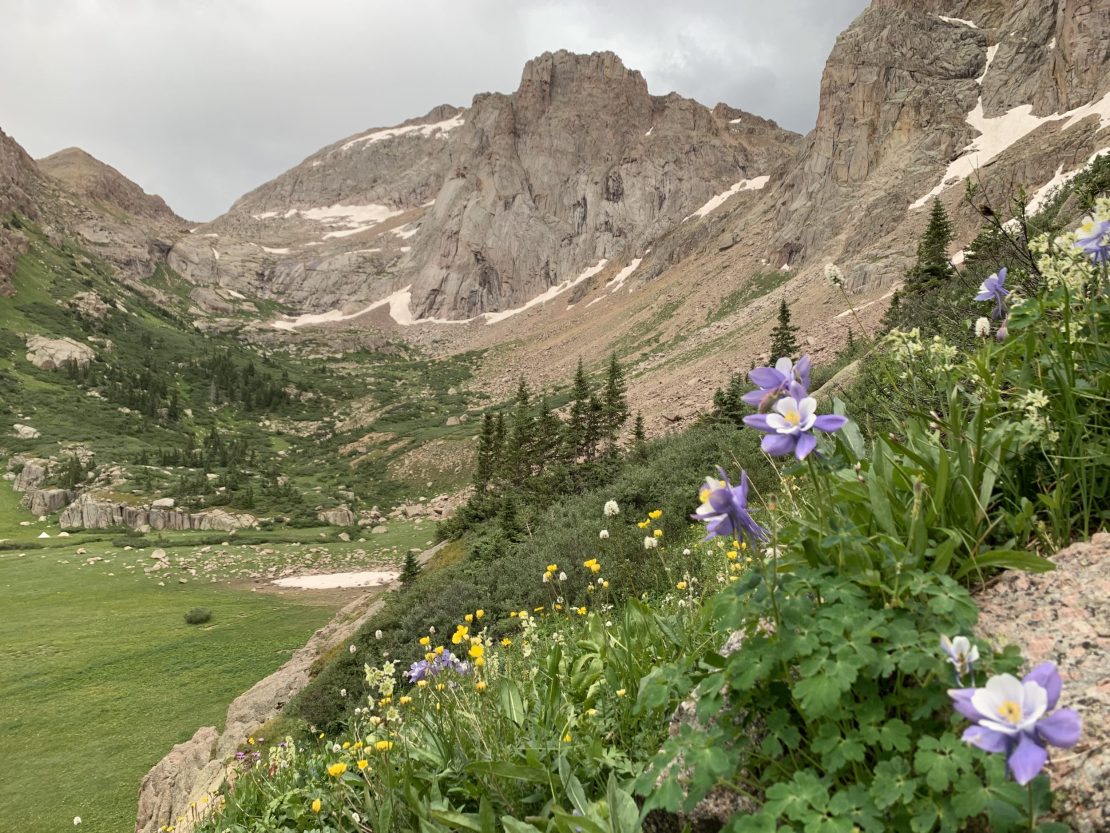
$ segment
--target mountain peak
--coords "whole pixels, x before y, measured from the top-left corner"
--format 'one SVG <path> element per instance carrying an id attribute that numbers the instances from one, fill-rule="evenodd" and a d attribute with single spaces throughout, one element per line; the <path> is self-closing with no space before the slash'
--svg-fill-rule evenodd
<path id="1" fill-rule="evenodd" d="M 180 220 L 159 196 L 146 193 L 142 188 L 113 167 L 105 163 L 78 147 L 69 147 L 36 161 L 39 169 L 77 195 L 108 204 L 122 210 L 131 215 L 154 219 Z"/>

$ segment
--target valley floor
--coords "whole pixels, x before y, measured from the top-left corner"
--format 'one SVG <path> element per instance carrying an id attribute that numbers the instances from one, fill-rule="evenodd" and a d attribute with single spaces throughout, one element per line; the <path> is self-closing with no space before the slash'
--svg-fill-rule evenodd
<path id="1" fill-rule="evenodd" d="M 307 545 L 320 540 L 321 530 L 297 530 L 307 543 L 271 544 L 260 557 L 258 548 L 232 547 L 226 565 L 203 561 L 197 535 L 177 535 L 163 542 L 139 542 L 125 551 L 116 533 L 77 533 L 61 539 L 56 527 L 36 521 L 18 506 L 19 494 L 0 486 L 0 591 L 4 599 L 0 623 L 0 749 L 0 830 L 39 833 L 71 828 L 79 815 L 83 832 L 116 833 L 133 829 L 140 780 L 150 767 L 202 725 L 222 725 L 229 701 L 284 663 L 348 598 L 350 591 L 312 592 L 270 589 L 263 560 L 284 570 L 305 565 Z M 356 557 L 357 544 L 320 547 L 311 570 L 384 565 L 428 534 L 400 523 L 388 536 L 376 536 L 364 558 Z M 170 566 L 159 572 L 145 573 L 154 547 L 165 546 Z M 212 621 L 198 626 L 186 625 L 183 614 L 196 606 L 210 609 Z M 215 565 L 195 577 L 181 562 Z M 37 537 L 48 528 L 50 540 Z"/>

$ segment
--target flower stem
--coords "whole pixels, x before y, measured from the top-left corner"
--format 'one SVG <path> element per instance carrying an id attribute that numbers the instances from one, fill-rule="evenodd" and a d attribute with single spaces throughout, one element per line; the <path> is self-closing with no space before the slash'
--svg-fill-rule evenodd
<path id="1" fill-rule="evenodd" d="M 1036 818 L 1033 787 L 1032 780 L 1028 786 L 1028 807 L 1029 829 L 1030 833 L 1035 833 L 1036 827 Z"/>

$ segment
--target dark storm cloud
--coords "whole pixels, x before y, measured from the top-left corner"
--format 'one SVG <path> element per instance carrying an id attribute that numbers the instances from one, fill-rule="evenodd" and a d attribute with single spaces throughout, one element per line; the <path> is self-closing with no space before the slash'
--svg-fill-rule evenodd
<path id="1" fill-rule="evenodd" d="M 775 120 L 791 129 L 806 133 L 815 119 L 820 73 L 835 37 L 866 4 L 866 0 L 714 0 L 682 4 L 657 0 L 515 2 L 483 0 L 388 3 L 369 0 L 3 0 L 0 21 L 0 126 L 38 158 L 74 144 L 116 167 L 191 219 L 209 219 L 225 210 L 240 195 L 295 164 L 323 145 L 373 126 L 391 125 L 443 103 L 468 104 L 474 92 L 515 90 L 524 61 L 548 49 L 611 50 L 644 75 L 653 94 L 675 91 L 711 105 L 721 100 Z"/>

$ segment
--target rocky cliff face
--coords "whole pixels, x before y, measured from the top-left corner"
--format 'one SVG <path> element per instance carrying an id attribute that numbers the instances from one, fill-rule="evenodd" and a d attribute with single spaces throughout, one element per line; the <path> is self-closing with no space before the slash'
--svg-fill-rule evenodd
<path id="1" fill-rule="evenodd" d="M 722 105 L 713 110 L 676 95 L 651 97 L 643 77 L 610 53 L 578 55 L 563 51 L 542 55 L 527 64 L 515 94 L 480 94 L 466 110 L 445 106 L 397 127 L 371 130 L 325 148 L 294 169 L 239 200 L 227 214 L 176 243 L 169 265 L 193 282 L 281 300 L 298 309 L 313 311 L 363 305 L 409 286 L 411 318 L 459 319 L 518 307 L 605 259 L 635 255 L 713 196 L 742 181 L 755 179 L 792 153 L 798 137 L 763 119 Z"/>
<path id="2" fill-rule="evenodd" d="M 1105 4 L 1074 0 L 925 0 L 876 0 L 838 39 L 822 76 L 819 119 L 801 154 L 775 187 L 773 256 L 790 262 L 838 251 L 857 256 L 906 224 L 917 227 L 921 218 L 912 216 L 935 195 L 954 205 L 962 194 L 959 182 L 976 175 L 990 186 L 1025 184 L 1031 193 L 1050 179 L 1060 166 L 1069 171 L 1110 141 L 1100 128 L 1108 121 L 1110 80 L 1110 11 Z M 851 239 L 831 242 L 847 228 Z"/>

